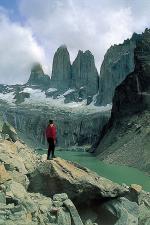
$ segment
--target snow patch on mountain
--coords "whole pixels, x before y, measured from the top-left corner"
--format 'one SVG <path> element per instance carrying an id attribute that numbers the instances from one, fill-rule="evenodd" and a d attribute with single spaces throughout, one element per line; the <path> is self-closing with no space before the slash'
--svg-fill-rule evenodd
<path id="1" fill-rule="evenodd" d="M 58 90 L 55 88 L 50 88 L 46 91 L 49 93 L 50 92 L 54 92 Z"/>
<path id="2" fill-rule="evenodd" d="M 64 103 L 65 101 L 65 96 L 75 91 L 74 89 L 69 89 L 65 92 L 62 94 L 61 94 L 54 98 L 53 96 L 51 97 L 47 97 L 45 93 L 46 92 L 42 90 L 37 88 L 25 87 L 18 93 L 29 93 L 30 95 L 30 97 L 25 99 L 23 103 L 21 103 L 21 105 L 30 106 L 30 105 L 39 106 L 46 106 L 50 108 L 53 107 L 57 109 L 61 109 L 70 111 L 71 112 L 82 112 L 88 114 L 97 112 L 101 112 L 110 111 L 112 106 L 111 104 L 110 104 L 106 106 L 95 106 L 96 99 L 97 95 L 94 95 L 93 100 L 91 103 L 92 104 L 87 105 L 87 101 L 86 99 L 80 102 L 76 102 Z M 6 93 L 7 92 L 0 93 L 0 99 L 8 103 L 8 104 L 15 105 L 15 100 L 14 98 L 16 93 L 15 90 L 11 89 L 9 90 L 7 89 L 8 92 Z M 54 92 L 58 90 L 55 88 L 49 88 L 47 91 Z"/>
<path id="3" fill-rule="evenodd" d="M 69 89 L 62 95 L 65 96 L 75 91 L 74 89 Z"/>
<path id="4" fill-rule="evenodd" d="M 14 104 L 15 102 L 14 96 L 14 92 L 8 92 L 10 93 L 7 93 L 3 94 L 5 93 L 0 93 L 0 100 L 6 101 L 6 102 L 10 104 Z"/>

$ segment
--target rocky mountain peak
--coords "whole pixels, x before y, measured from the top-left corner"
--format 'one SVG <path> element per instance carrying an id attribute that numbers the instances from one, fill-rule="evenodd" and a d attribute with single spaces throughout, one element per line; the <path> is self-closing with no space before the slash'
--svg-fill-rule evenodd
<path id="1" fill-rule="evenodd" d="M 76 58 L 74 61 L 74 62 L 78 59 L 82 60 L 79 58 L 82 57 L 80 58 L 89 57 L 89 59 L 93 59 L 94 61 L 94 57 L 90 50 L 86 50 L 86 51 L 79 50 Z"/>
<path id="2" fill-rule="evenodd" d="M 90 50 L 86 50 L 84 53 L 85 55 L 89 55 L 90 56 L 91 55 L 94 59 L 94 57 Z"/>
<path id="3" fill-rule="evenodd" d="M 62 89 L 69 88 L 69 85 L 71 81 L 71 69 L 70 56 L 66 46 L 65 45 L 61 45 L 57 50 L 54 55 L 53 62 L 52 70 L 52 74 L 51 78 L 52 86 L 58 88 L 58 89 Z"/>
<path id="4" fill-rule="evenodd" d="M 41 75 L 43 74 L 44 76 L 44 72 L 41 64 L 40 63 L 36 63 L 32 66 L 31 71 L 31 73 L 38 75 L 38 74 Z"/>
<path id="5" fill-rule="evenodd" d="M 94 56 L 92 54 L 89 50 L 84 52 L 80 50 L 79 51 L 77 55 L 77 56 L 72 65 L 72 84 L 75 88 L 79 89 L 82 87 L 86 87 L 86 95 L 89 96 L 96 94 L 98 90 L 98 73 L 95 64 L 94 60 Z"/>
<path id="6" fill-rule="evenodd" d="M 77 57 L 76 58 L 83 55 L 85 53 L 81 50 L 79 50 L 77 54 Z"/>
<path id="7" fill-rule="evenodd" d="M 115 45 L 111 46 L 106 53 L 104 57 L 104 60 L 102 64 L 100 72 L 99 93 L 98 99 L 98 104 L 105 105 L 111 103 L 114 95 L 115 89 L 127 76 L 130 73 L 134 71 L 135 65 L 135 50 L 137 43 L 139 46 L 139 43 L 143 45 L 143 51 L 145 52 L 149 51 L 149 47 L 148 40 L 150 40 L 150 29 L 147 28 L 142 34 L 133 33 L 131 39 L 124 40 L 123 44 Z"/>
<path id="8" fill-rule="evenodd" d="M 136 46 L 136 40 L 140 37 L 137 37 L 135 33 L 133 38 L 125 40 L 122 44 L 116 45 L 111 46 L 106 53 L 103 60 L 100 71 L 99 88 L 99 95 L 97 99 L 97 104 L 104 105 L 110 104 L 114 95 L 115 88 L 125 79 L 127 75 L 133 71 L 135 66 L 134 61 L 134 50 Z"/>
<path id="9" fill-rule="evenodd" d="M 64 44 L 63 44 L 56 50 L 60 51 L 58 50 L 64 49 L 68 51 L 67 48 L 68 47 Z"/>
<path id="10" fill-rule="evenodd" d="M 81 50 L 79 50 L 77 56 L 72 65 L 70 61 L 70 56 L 66 45 L 61 45 L 57 50 L 54 55 L 52 69 L 51 80 L 49 76 L 45 75 L 41 65 L 38 63 L 34 64 L 31 70 L 31 74 L 27 84 L 30 85 L 42 86 L 42 89 L 54 88 L 56 90 L 55 93 L 48 93 L 48 96 L 55 94 L 55 98 L 61 94 L 65 93 L 69 89 L 73 90 L 67 94 L 67 98 L 66 102 L 75 101 L 81 101 L 87 99 L 87 104 L 90 104 L 93 99 L 93 96 L 98 93 L 99 79 L 98 73 L 95 64 L 94 56 L 92 54 L 88 49 L 84 52 Z"/>
<path id="11" fill-rule="evenodd" d="M 27 83 L 27 84 L 32 85 L 42 86 L 46 87 L 49 86 L 50 82 L 50 77 L 47 75 L 45 75 L 42 67 L 40 63 L 36 63 L 32 66 L 31 71 L 30 77 L 29 79 Z"/>

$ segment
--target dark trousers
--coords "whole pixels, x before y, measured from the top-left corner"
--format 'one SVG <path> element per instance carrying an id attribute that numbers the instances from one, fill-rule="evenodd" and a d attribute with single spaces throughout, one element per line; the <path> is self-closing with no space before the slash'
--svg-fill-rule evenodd
<path id="1" fill-rule="evenodd" d="M 52 138 L 47 138 L 48 146 L 48 150 L 47 159 L 51 158 L 50 157 L 51 152 L 52 154 L 52 159 L 54 156 L 54 152 L 55 148 L 54 139 Z"/>

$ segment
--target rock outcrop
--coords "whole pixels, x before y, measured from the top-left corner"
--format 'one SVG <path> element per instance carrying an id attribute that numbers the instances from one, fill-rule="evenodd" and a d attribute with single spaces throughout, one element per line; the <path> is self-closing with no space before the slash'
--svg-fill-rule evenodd
<path id="1" fill-rule="evenodd" d="M 59 158 L 57 158 L 52 161 L 43 160 L 43 156 L 38 155 L 33 149 L 29 149 L 25 144 L 19 141 L 13 142 L 0 139 L 0 224 L 7 225 L 25 225 L 27 224 L 36 225 L 40 224 L 45 225 L 49 224 L 54 225 L 97 225 L 101 224 L 122 225 L 128 225 L 133 223 L 135 225 L 144 225 L 149 222 L 149 211 L 150 195 L 142 190 L 139 186 L 134 184 L 130 187 L 118 185 L 77 164 L 69 162 Z M 119 197 L 120 195 L 124 195 L 124 197 Z"/>
<path id="2" fill-rule="evenodd" d="M 54 56 L 52 68 L 51 82 L 51 86 L 58 89 L 62 90 L 63 89 L 68 89 L 70 87 L 71 81 L 71 66 L 69 53 L 66 46 L 62 46 L 58 48 Z"/>
<path id="3" fill-rule="evenodd" d="M 110 201 L 105 205 L 108 210 L 114 215 L 119 219 L 115 225 L 133 225 L 137 224 L 138 225 L 139 207 L 137 203 L 136 202 L 132 202 L 125 198 L 121 198 L 117 199 Z"/>
<path id="4" fill-rule="evenodd" d="M 20 141 L 15 142 L 15 143 L 1 139 L 0 142 L 0 224 L 23 225 L 29 224 L 34 225 L 42 224 L 44 225 L 48 224 L 59 225 L 72 225 L 73 220 L 75 225 L 79 221 L 83 224 L 81 219 L 76 208 L 71 200 L 69 200 L 67 194 L 62 193 L 58 195 L 54 195 L 53 198 L 50 198 L 38 193 L 31 193 L 27 191 L 29 183 L 29 179 L 28 178 L 29 174 L 33 172 L 38 164 L 40 159 L 40 157 L 30 149 L 28 149 L 26 145 L 21 143 Z"/>
<path id="5" fill-rule="evenodd" d="M 123 44 L 115 45 L 109 48 L 104 57 L 103 63 L 102 63 L 100 72 L 99 87 L 99 94 L 97 98 L 97 104 L 103 105 L 110 104 L 114 95 L 115 89 L 126 77 L 129 73 L 133 72 L 135 66 L 134 59 L 134 50 L 136 46 L 136 42 L 139 38 L 140 40 L 140 35 L 134 34 L 130 40 L 125 40 Z"/>
<path id="6" fill-rule="evenodd" d="M 47 196 L 53 196 L 54 193 L 58 193 L 63 192 L 67 193 L 70 199 L 77 203 L 79 202 L 82 203 L 89 201 L 89 202 L 93 200 L 107 198 L 112 198 L 125 195 L 128 191 L 123 187 L 97 175 L 97 174 L 77 164 L 72 163 L 68 161 L 68 162 L 59 158 L 54 159 L 54 160 L 41 163 L 37 168 L 30 176 L 30 181 L 29 190 L 36 192 L 39 192 Z"/>
<path id="7" fill-rule="evenodd" d="M 41 87 L 45 87 L 43 88 L 49 87 L 50 83 L 50 77 L 48 75 L 44 74 L 44 72 L 41 65 L 39 63 L 35 63 L 37 64 L 33 65 L 33 68 L 32 66 L 30 77 L 27 83 L 29 85 L 35 85 Z"/>
<path id="8" fill-rule="evenodd" d="M 137 46 L 134 53 L 135 61 L 135 68 L 133 72 L 127 76 L 127 77 L 116 89 L 113 101 L 112 116 L 114 118 L 128 116 L 132 115 L 136 113 L 139 113 L 145 110 L 149 110 L 150 102 L 150 56 L 149 58 L 150 52 L 150 30 L 146 30 L 142 35 L 140 40 L 138 40 L 137 45 Z"/>
<path id="9" fill-rule="evenodd" d="M 92 96 L 98 93 L 98 74 L 97 70 L 95 66 L 94 57 L 90 51 L 86 51 L 84 52 L 80 50 L 78 53 L 78 54 L 72 65 L 72 86 L 81 91 L 81 89 L 85 88 L 85 95 L 84 97 Z"/>
<path id="10" fill-rule="evenodd" d="M 16 92 L 15 97 L 14 95 L 15 102 L 17 105 L 22 103 L 26 100 L 24 99 L 30 98 L 30 94 L 26 92 Z"/>
<path id="11" fill-rule="evenodd" d="M 134 166 L 149 173 L 150 171 L 150 157 L 149 152 L 150 144 L 149 140 L 150 132 L 150 128 L 147 122 L 150 118 L 150 56 L 150 31 L 147 29 L 142 35 L 140 39 L 138 40 L 134 55 L 135 57 L 135 68 L 133 72 L 129 74 L 125 80 L 116 88 L 115 93 L 113 100 L 113 104 L 110 122 L 105 126 L 99 139 L 100 143 L 97 149 L 97 154 L 99 154 L 99 158 L 110 162 Z"/>
<path id="12" fill-rule="evenodd" d="M 14 142 L 16 142 L 18 139 L 17 133 L 13 127 L 7 122 L 6 121 L 3 125 L 2 130 L 2 134 L 4 137 L 5 138 L 8 134 L 8 140 L 9 138 Z"/>

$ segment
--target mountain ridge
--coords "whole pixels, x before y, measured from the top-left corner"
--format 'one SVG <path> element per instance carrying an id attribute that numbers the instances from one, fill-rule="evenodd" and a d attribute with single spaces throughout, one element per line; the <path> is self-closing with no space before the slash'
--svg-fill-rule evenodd
<path id="1" fill-rule="evenodd" d="M 147 29 L 142 35 L 138 41 L 135 50 L 135 68 L 133 72 L 129 74 L 123 82 L 116 88 L 113 100 L 113 104 L 112 108 L 111 117 L 109 121 L 105 126 L 100 136 L 99 143 L 96 150 L 96 153 L 100 159 L 110 163 L 116 163 L 124 165 L 133 166 L 139 168 L 145 172 L 150 173 L 150 154 L 149 156 L 150 141 L 149 140 L 150 130 L 148 122 L 150 118 L 150 111 L 149 113 L 150 105 L 150 48 L 150 30 Z"/>

